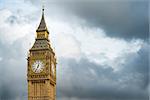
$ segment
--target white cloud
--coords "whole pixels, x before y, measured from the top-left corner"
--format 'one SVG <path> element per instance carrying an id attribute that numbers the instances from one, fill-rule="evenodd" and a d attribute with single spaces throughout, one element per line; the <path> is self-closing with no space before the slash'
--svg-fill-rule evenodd
<path id="1" fill-rule="evenodd" d="M 19 38 L 24 37 L 24 36 L 32 31 L 33 27 L 31 24 L 25 22 L 26 18 L 24 16 L 20 17 L 19 15 L 12 14 L 14 13 L 9 10 L 5 9 L 2 10 L 0 10 L 1 15 L 0 18 L 1 19 L 0 22 L 2 25 L 0 25 L 0 36 L 1 36 L 0 38 L 1 42 L 5 43 L 6 41 L 9 44 L 11 44 L 16 40 Z M 12 17 L 12 19 L 10 19 L 11 21 L 12 21 L 14 22 L 9 22 L 9 19 L 10 18 Z M 20 22 L 17 22 L 18 21 Z"/>
<path id="2" fill-rule="evenodd" d="M 73 30 L 69 23 L 66 23 L 62 21 L 56 20 L 49 20 L 48 22 L 47 20 L 47 24 L 49 21 L 50 23 L 49 27 L 50 25 L 49 31 L 50 29 L 50 37 L 51 43 L 53 48 L 55 48 L 57 56 L 60 57 L 73 58 L 77 58 L 81 56 L 80 45 L 78 41 L 76 39 L 72 34 L 74 33 L 74 28 Z"/>
<path id="3" fill-rule="evenodd" d="M 57 47 L 59 46 L 59 48 L 57 48 L 56 49 L 58 57 L 70 57 L 68 58 L 72 57 L 70 58 L 74 57 L 72 58 L 80 57 L 81 53 L 80 52 L 79 44 L 77 44 L 76 40 L 71 36 L 65 34 L 61 34 L 57 37 L 56 41 L 58 41 Z"/>

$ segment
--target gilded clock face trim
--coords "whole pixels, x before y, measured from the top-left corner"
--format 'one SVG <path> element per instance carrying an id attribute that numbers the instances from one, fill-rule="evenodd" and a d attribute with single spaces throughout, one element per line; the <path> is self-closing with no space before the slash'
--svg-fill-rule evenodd
<path id="1" fill-rule="evenodd" d="M 38 73 L 40 73 L 44 68 L 44 63 L 40 60 L 35 60 L 33 64 L 32 63 L 32 68 L 33 72 Z"/>

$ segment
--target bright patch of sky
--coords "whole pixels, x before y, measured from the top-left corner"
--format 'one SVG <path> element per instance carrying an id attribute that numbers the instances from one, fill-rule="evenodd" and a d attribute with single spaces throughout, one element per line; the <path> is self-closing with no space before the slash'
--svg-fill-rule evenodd
<path id="1" fill-rule="evenodd" d="M 0 57 L 0 61 L 2 61 L 2 57 Z"/>
<path id="2" fill-rule="evenodd" d="M 6 9 L 13 13 L 15 15 L 20 15 L 21 18 L 22 15 L 20 14 L 23 14 L 23 16 L 28 16 L 26 15 L 32 14 L 39 9 L 37 9 L 37 8 L 28 1 L 25 2 L 24 0 L 2 0 L 1 3 L 2 6 L 0 6 L 1 8 L 0 9 Z"/>

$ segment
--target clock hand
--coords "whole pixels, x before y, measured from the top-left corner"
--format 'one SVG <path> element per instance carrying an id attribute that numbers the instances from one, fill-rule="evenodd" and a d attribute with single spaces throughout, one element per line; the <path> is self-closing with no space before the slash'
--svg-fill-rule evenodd
<path id="1" fill-rule="evenodd" d="M 39 67 L 39 63 L 35 71 L 36 72 Z"/>
<path id="2" fill-rule="evenodd" d="M 38 69 L 39 67 L 39 63 L 37 67 Z"/>

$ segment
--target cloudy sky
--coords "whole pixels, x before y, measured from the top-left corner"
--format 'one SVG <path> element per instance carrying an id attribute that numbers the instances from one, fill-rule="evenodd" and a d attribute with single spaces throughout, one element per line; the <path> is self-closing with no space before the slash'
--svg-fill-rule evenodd
<path id="1" fill-rule="evenodd" d="M 149 52 L 149 41 L 148 4 L 148 0 L 45 0 L 45 18 L 50 33 L 49 37 L 53 48 L 56 52 L 58 65 L 57 66 L 57 100 L 148 100 L 149 96 L 148 89 L 150 89 L 149 78 L 149 58 L 148 60 Z M 0 100 L 27 100 L 27 85 L 26 78 L 27 60 L 26 60 L 28 51 L 34 43 L 36 30 L 39 24 L 41 17 L 41 0 L 0 0 Z"/>

